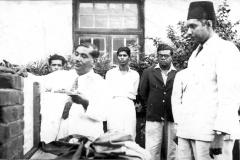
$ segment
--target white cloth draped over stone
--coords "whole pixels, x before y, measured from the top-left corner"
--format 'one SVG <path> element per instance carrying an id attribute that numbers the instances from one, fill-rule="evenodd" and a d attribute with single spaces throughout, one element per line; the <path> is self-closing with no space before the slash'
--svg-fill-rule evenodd
<path id="1" fill-rule="evenodd" d="M 41 130 L 41 141 L 49 142 L 54 140 L 62 138 L 72 134 L 78 134 L 92 137 L 96 138 L 103 134 L 103 126 L 102 122 L 106 120 L 106 118 L 108 111 L 108 97 L 104 79 L 100 75 L 96 74 L 92 71 L 82 76 L 78 76 L 75 71 L 71 70 L 72 71 L 58 71 L 49 75 L 46 80 L 45 84 L 46 90 L 53 92 L 62 89 L 70 90 L 73 84 L 77 77 L 78 77 L 78 91 L 86 95 L 89 100 L 89 104 L 86 113 L 82 106 L 74 103 L 73 104 L 69 112 L 69 117 L 65 120 L 61 119 L 65 103 L 71 98 L 65 94 L 49 93 L 44 94 L 42 101 L 42 108 L 41 112 L 42 116 L 42 126 L 43 130 Z M 48 134 L 52 134 L 51 138 L 47 138 Z M 49 130 L 46 129 L 49 128 Z"/>

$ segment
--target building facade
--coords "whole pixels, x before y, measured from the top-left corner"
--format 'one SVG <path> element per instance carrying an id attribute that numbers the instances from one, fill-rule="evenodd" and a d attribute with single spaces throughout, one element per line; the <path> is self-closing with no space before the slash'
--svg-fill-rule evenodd
<path id="1" fill-rule="evenodd" d="M 167 26 L 171 25 L 175 26 L 180 20 L 186 20 L 189 3 L 193 0 L 102 0 L 28 0 L 9 1 L 3 0 L 0 3 L 0 58 L 5 59 L 14 64 L 25 64 L 31 61 L 47 58 L 48 56 L 56 53 L 65 56 L 71 54 L 75 46 L 82 42 L 91 42 L 98 46 L 102 55 L 107 53 L 115 64 L 116 60 L 116 51 L 121 46 L 126 46 L 134 42 L 141 46 L 140 51 L 147 53 L 153 53 L 156 49 L 153 45 L 152 41 L 144 38 L 150 37 L 153 38 L 159 38 L 167 43 L 171 43 L 167 36 Z M 227 0 L 231 8 L 230 17 L 234 22 L 240 19 L 240 15 L 238 14 L 238 9 L 240 5 L 240 1 L 236 0 Z M 215 5 L 215 10 L 225 0 L 212 0 Z M 236 28 L 240 31 L 240 27 Z"/>

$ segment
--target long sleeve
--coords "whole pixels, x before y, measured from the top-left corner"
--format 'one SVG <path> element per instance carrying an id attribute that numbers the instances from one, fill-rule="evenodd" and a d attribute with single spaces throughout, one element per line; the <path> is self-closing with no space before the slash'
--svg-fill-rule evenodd
<path id="1" fill-rule="evenodd" d="M 111 81 L 111 76 L 112 76 L 109 70 L 106 74 L 106 80 L 105 78 L 107 85 L 108 86 L 106 86 L 109 91 L 109 95 L 111 96 L 112 99 L 114 97 L 113 88 L 114 87 Z"/>
<path id="2" fill-rule="evenodd" d="M 90 93 L 91 91 L 89 98 L 89 104 L 86 111 L 85 115 L 92 119 L 96 120 L 97 121 L 106 121 L 107 115 L 109 113 L 108 110 L 109 104 L 108 104 L 110 100 L 110 95 L 106 86 L 106 81 L 102 79 L 98 79 L 97 82 L 95 79 L 95 85 L 92 85 L 92 87 L 89 87 Z"/>
<path id="3" fill-rule="evenodd" d="M 216 64 L 216 74 L 217 80 L 216 78 L 218 90 L 218 107 L 216 117 L 217 115 L 214 125 L 214 130 L 221 131 L 230 134 L 234 133 L 234 129 L 240 128 L 239 127 L 239 122 L 237 117 L 239 105 L 240 97 L 240 88 L 239 84 L 240 80 L 240 67 L 239 62 L 240 58 L 240 54 L 238 50 L 233 44 L 229 43 L 228 43 L 220 53 L 219 53 Z M 231 57 L 230 59 L 226 59 L 226 56 L 227 54 L 227 57 Z"/>
<path id="4" fill-rule="evenodd" d="M 172 108 L 173 116 L 176 124 L 177 123 L 178 125 L 178 121 L 179 122 L 181 118 L 180 119 L 181 115 L 181 111 L 182 107 L 181 108 L 182 103 L 183 89 L 183 72 L 185 71 L 182 71 L 176 74 L 173 86 L 172 96 L 171 98 Z"/>
<path id="5" fill-rule="evenodd" d="M 137 95 L 138 94 L 138 90 L 140 79 L 139 73 L 138 76 L 134 84 L 134 94 Z"/>

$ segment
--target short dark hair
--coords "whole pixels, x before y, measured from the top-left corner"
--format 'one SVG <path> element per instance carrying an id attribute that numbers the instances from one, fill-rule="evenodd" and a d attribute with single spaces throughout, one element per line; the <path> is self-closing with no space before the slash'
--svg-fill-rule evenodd
<path id="1" fill-rule="evenodd" d="M 214 31 L 216 29 L 217 21 L 216 20 L 210 20 L 208 21 L 212 21 L 212 27 Z M 207 25 L 207 21 L 209 20 L 201 19 L 196 19 L 202 23 L 202 25 Z"/>
<path id="2" fill-rule="evenodd" d="M 170 55 L 172 56 L 173 55 L 173 51 L 172 47 L 168 46 L 170 45 L 164 44 L 159 44 L 157 48 L 157 54 L 159 51 L 166 50 L 170 50 Z"/>
<path id="3" fill-rule="evenodd" d="M 51 56 L 50 57 L 48 60 L 49 65 L 51 65 L 53 59 L 54 60 L 61 60 L 62 62 L 63 67 L 64 66 L 66 62 L 66 60 L 63 56 L 56 54 L 55 54 Z"/>
<path id="4" fill-rule="evenodd" d="M 97 48 L 94 44 L 90 43 L 86 42 L 88 43 L 81 43 L 80 45 L 76 46 L 75 50 L 77 50 L 77 48 L 82 46 L 83 47 L 88 48 L 92 48 L 93 49 L 92 52 L 88 53 L 94 58 L 98 58 L 100 54 L 99 51 L 98 46 Z"/>
<path id="5" fill-rule="evenodd" d="M 119 53 L 124 51 L 125 52 L 126 52 L 129 57 L 131 56 L 131 52 L 129 48 L 127 47 L 120 47 L 117 52 L 117 57 Z"/>

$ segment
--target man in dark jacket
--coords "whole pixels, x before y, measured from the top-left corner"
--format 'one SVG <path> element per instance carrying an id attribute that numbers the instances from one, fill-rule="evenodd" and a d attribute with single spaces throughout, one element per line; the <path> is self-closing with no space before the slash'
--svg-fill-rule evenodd
<path id="1" fill-rule="evenodd" d="M 143 73 L 140 84 L 140 93 L 144 100 L 147 104 L 146 127 L 146 138 L 145 147 L 151 154 L 153 160 L 157 159 L 161 159 L 161 148 L 163 140 L 165 145 L 164 147 L 165 155 L 167 156 L 167 160 L 175 160 L 175 150 L 176 152 L 175 144 L 173 141 L 173 135 L 175 134 L 174 125 L 174 121 L 172 113 L 171 100 L 172 91 L 174 79 L 177 72 L 172 63 L 172 57 L 173 51 L 171 47 L 165 44 L 162 44 L 157 47 L 158 64 L 147 69 Z"/>

